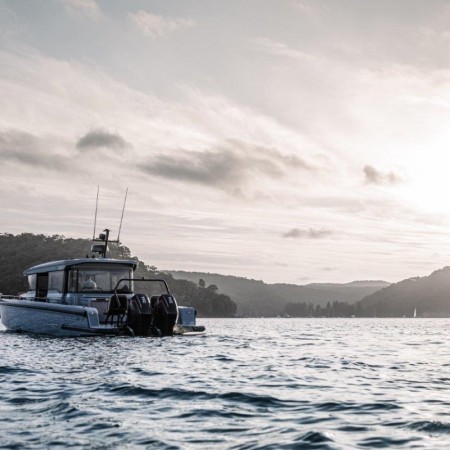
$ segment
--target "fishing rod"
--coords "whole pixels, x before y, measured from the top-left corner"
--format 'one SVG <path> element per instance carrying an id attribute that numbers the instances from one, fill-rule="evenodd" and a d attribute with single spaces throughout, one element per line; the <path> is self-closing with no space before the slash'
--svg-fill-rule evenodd
<path id="1" fill-rule="evenodd" d="M 96 205 L 95 211 L 94 224 L 93 239 L 95 239 L 96 229 L 97 216 L 98 208 L 99 190 L 99 184 L 97 188 Z"/>
<path id="2" fill-rule="evenodd" d="M 124 214 L 127 198 L 128 191 L 128 187 L 127 186 L 126 191 L 123 206 L 122 212 L 119 229 L 118 233 L 117 242 L 118 243 L 120 244 L 120 236 L 123 220 Z"/>

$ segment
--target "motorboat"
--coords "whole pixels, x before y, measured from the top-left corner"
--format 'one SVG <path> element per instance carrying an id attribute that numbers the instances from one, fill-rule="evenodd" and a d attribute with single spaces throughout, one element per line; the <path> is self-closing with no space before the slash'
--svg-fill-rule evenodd
<path id="1" fill-rule="evenodd" d="M 138 261 L 134 259 L 117 259 L 106 257 L 109 230 L 104 230 L 106 233 L 93 240 L 103 242 L 92 245 L 91 250 L 95 256 L 49 262 L 31 267 L 24 272 L 28 282 L 28 290 L 18 296 L 0 295 L 0 308 L 1 322 L 7 330 L 62 336 L 128 335 L 133 336 L 168 336 L 192 333 L 203 333 L 206 327 L 196 325 L 196 311 L 193 307 L 177 305 L 176 299 L 163 279 L 143 278 L 133 277 Z"/>

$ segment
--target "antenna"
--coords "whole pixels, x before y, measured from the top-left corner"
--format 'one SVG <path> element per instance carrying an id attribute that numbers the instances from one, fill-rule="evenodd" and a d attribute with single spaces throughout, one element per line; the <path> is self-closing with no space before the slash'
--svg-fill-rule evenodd
<path id="1" fill-rule="evenodd" d="M 95 213 L 94 224 L 93 239 L 95 239 L 96 229 L 97 214 L 98 208 L 99 189 L 99 184 L 97 190 L 96 204 Z"/>
<path id="2" fill-rule="evenodd" d="M 126 191 L 123 206 L 121 218 L 118 235 L 117 239 L 117 243 L 120 243 L 120 236 L 121 230 L 124 214 L 127 197 L 128 190 L 128 186 L 126 189 Z"/>

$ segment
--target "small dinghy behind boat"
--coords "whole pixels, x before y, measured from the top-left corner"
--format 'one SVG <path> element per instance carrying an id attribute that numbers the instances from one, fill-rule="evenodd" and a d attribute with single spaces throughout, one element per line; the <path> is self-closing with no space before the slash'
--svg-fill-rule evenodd
<path id="1" fill-rule="evenodd" d="M 205 327 L 196 325 L 196 310 L 191 307 L 179 307 L 164 280 L 156 279 L 134 278 L 133 274 L 136 269 L 137 261 L 106 258 L 109 229 L 107 235 L 100 235 L 99 240 L 106 241 L 101 245 L 92 245 L 92 251 L 99 253 L 101 257 L 71 259 L 46 263 L 29 268 L 24 274 L 28 277 L 28 291 L 18 297 L 12 296 L 0 296 L 0 311 L 2 324 L 9 330 L 60 336 L 127 335 L 136 336 L 170 336 L 177 334 L 205 332 Z"/>

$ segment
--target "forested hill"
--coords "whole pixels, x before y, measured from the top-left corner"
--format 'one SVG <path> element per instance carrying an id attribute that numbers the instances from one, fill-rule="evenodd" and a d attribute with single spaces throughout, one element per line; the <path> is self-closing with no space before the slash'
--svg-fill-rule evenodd
<path id="1" fill-rule="evenodd" d="M 84 257 L 90 254 L 91 241 L 87 239 L 77 239 L 56 235 L 52 236 L 38 235 L 27 233 L 16 235 L 4 233 L 0 235 L 0 292 L 4 294 L 14 294 L 26 290 L 26 281 L 23 275 L 24 270 L 34 265 L 46 262 L 73 258 Z M 130 250 L 123 245 L 119 246 L 112 244 L 107 255 L 114 258 L 136 259 L 138 262 L 137 277 L 161 278 L 165 279 L 180 305 L 194 306 L 197 310 L 200 317 L 233 317 L 236 312 L 236 305 L 229 296 L 221 293 L 215 285 L 199 285 L 191 281 L 180 279 L 175 280 L 171 274 L 157 271 L 155 267 L 147 265 L 136 257 L 132 256 Z"/>
<path id="2" fill-rule="evenodd" d="M 301 286 L 288 284 L 266 284 L 260 281 L 237 277 L 206 273 L 176 272 L 162 272 L 132 256 L 130 250 L 124 246 L 111 245 L 109 255 L 116 258 L 135 258 L 138 262 L 137 277 L 156 277 L 165 279 L 180 304 L 196 306 L 200 317 L 232 317 L 236 314 L 252 316 L 268 316 L 285 315 L 304 317 L 340 316 L 391 317 L 411 317 L 416 309 L 418 317 L 450 317 L 450 266 L 436 271 L 427 277 L 412 278 L 390 285 L 382 281 L 362 281 L 343 284 L 322 284 L 318 283 Z M 0 234 L 0 293 L 13 294 L 26 290 L 26 281 L 23 275 L 24 270 L 34 265 L 49 261 L 81 257 L 90 254 L 91 240 L 67 238 L 57 235 L 49 236 L 24 233 L 19 235 Z"/>
<path id="3" fill-rule="evenodd" d="M 193 281 L 204 280 L 206 284 L 213 284 L 218 286 L 220 290 L 231 296 L 238 306 L 238 314 L 249 316 L 274 316 L 287 314 L 291 315 L 292 310 L 286 310 L 287 305 L 304 303 L 315 307 L 319 305 L 324 307 L 330 302 L 345 302 L 351 305 L 373 292 L 390 285 L 383 281 L 358 281 L 344 284 L 322 283 L 317 283 L 305 285 L 281 284 L 267 284 L 262 281 L 254 280 L 240 277 L 198 272 L 170 271 L 175 278 L 181 278 Z"/>
<path id="4" fill-rule="evenodd" d="M 450 267 L 446 267 L 432 273 L 431 275 L 423 277 L 410 278 L 394 284 L 370 295 L 361 300 L 360 304 L 362 309 L 367 316 L 388 317 L 412 317 L 416 309 L 418 317 L 450 317 Z"/>

